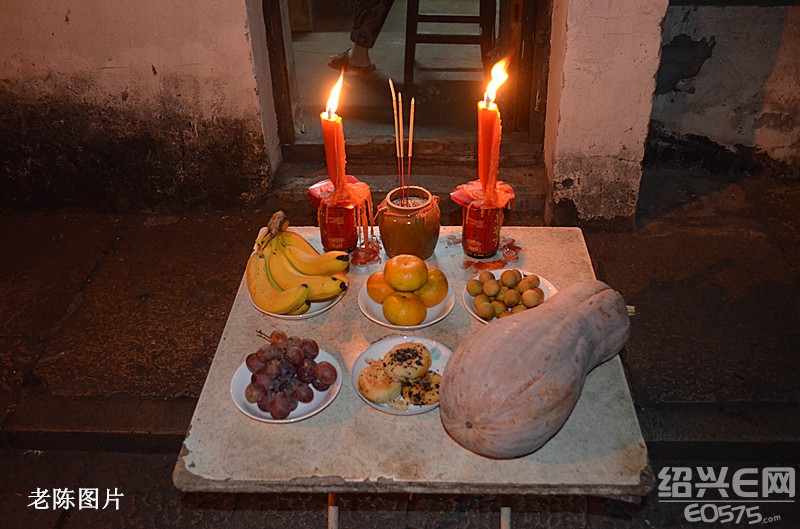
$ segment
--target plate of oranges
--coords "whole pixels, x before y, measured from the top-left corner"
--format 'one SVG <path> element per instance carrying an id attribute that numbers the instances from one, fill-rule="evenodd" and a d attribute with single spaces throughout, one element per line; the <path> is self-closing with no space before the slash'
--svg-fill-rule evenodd
<path id="1" fill-rule="evenodd" d="M 450 288 L 445 274 L 439 269 L 429 268 L 423 260 L 411 254 L 400 254 L 389 259 L 382 270 L 373 273 L 358 293 L 358 306 L 362 313 L 369 319 L 381 325 L 398 330 L 411 330 L 423 328 L 434 324 L 445 318 L 455 306 L 455 297 Z"/>

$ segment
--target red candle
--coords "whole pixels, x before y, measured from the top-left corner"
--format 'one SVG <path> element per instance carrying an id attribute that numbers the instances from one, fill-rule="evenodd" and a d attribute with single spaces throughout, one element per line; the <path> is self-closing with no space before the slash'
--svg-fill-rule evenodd
<path id="1" fill-rule="evenodd" d="M 479 180 L 483 189 L 486 203 L 494 202 L 498 177 L 499 159 L 501 135 L 501 122 L 499 110 L 495 102 L 497 90 L 505 81 L 508 77 L 505 68 L 507 63 L 503 60 L 494 65 L 491 71 L 491 80 L 487 87 L 483 100 L 478 102 L 478 172 Z"/>
<path id="2" fill-rule="evenodd" d="M 326 109 L 320 115 L 328 172 L 335 189 L 343 189 L 346 185 L 346 177 L 345 168 L 346 160 L 342 118 L 336 114 L 339 96 L 343 81 L 343 71 L 330 94 Z"/>

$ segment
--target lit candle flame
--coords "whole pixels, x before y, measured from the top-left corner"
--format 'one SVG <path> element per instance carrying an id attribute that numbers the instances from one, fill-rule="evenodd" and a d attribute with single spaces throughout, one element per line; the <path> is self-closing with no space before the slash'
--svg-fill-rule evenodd
<path id="1" fill-rule="evenodd" d="M 491 74 L 491 79 L 484 94 L 484 101 L 487 107 L 493 105 L 499 88 L 508 78 L 508 74 L 506 68 L 507 63 L 506 60 L 501 60 L 492 67 Z"/>
<path id="2" fill-rule="evenodd" d="M 336 111 L 338 107 L 339 96 L 343 84 L 343 80 L 344 70 L 341 71 L 339 79 L 330 92 L 330 96 L 327 102 L 326 108 L 327 118 L 330 119 L 334 119 L 336 116 Z"/>

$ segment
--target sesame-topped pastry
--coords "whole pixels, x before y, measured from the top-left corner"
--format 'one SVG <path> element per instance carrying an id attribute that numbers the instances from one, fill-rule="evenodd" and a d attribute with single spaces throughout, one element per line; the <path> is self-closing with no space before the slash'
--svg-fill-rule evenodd
<path id="1" fill-rule="evenodd" d="M 436 372 L 430 371 L 421 378 L 407 382 L 403 386 L 402 393 L 403 397 L 409 404 L 418 405 L 428 405 L 437 403 L 439 400 L 439 392 L 442 376 Z"/>
<path id="2" fill-rule="evenodd" d="M 363 370 L 359 373 L 357 381 L 359 390 L 364 397 L 373 402 L 378 403 L 387 403 L 395 400 L 401 394 L 401 382 L 393 379 L 388 376 L 385 371 L 382 362 L 376 361 L 371 363 Z"/>
<path id="3" fill-rule="evenodd" d="M 411 342 L 407 342 L 396 345 L 384 356 L 384 369 L 390 378 L 401 381 L 406 381 L 422 377 L 427 373 L 432 361 L 431 352 L 423 344 Z"/>

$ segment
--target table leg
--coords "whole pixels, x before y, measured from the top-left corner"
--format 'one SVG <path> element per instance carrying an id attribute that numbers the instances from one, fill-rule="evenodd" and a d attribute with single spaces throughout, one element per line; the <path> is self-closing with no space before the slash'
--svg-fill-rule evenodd
<path id="1" fill-rule="evenodd" d="M 500 529 L 511 529 L 511 507 L 500 507 Z"/>
<path id="2" fill-rule="evenodd" d="M 328 495 L 328 529 L 338 529 L 338 522 L 339 508 L 336 504 L 336 498 L 335 493 L 331 492 Z"/>

